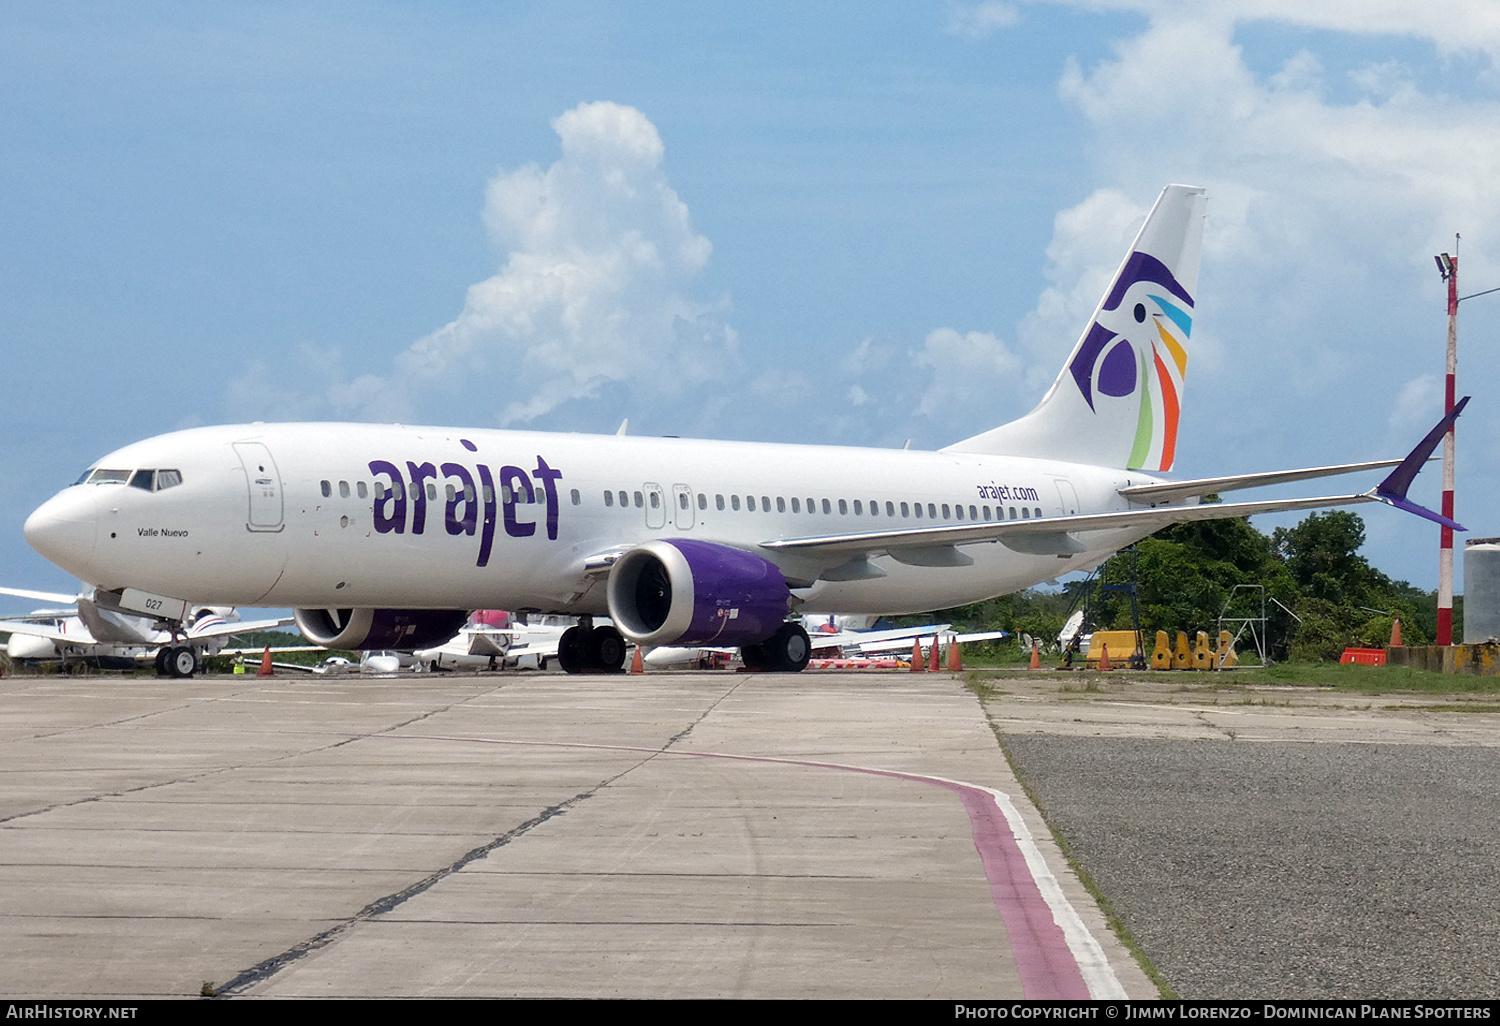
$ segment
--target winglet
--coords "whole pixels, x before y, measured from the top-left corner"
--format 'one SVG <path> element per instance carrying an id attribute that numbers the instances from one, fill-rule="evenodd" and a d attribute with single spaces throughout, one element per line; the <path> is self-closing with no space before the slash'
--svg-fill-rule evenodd
<path id="1" fill-rule="evenodd" d="M 1415 477 L 1445 435 L 1451 428 L 1471 397 L 1465 396 L 1455 404 L 1453 410 L 1444 417 L 1404 459 L 1370 494 L 1376 499 L 1457 531 L 1466 531 L 1464 527 L 1451 519 L 1417 504 L 1407 498 L 1407 492 Z"/>

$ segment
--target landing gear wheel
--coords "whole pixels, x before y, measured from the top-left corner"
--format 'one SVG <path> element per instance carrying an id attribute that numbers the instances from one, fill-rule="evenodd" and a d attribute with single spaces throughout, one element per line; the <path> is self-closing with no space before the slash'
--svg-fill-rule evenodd
<path id="1" fill-rule="evenodd" d="M 155 656 L 155 672 L 158 677 L 164 677 L 169 675 L 168 660 L 170 649 L 166 647 L 159 649 Z"/>
<path id="2" fill-rule="evenodd" d="M 197 660 L 191 648 L 180 646 L 170 649 L 166 659 L 166 665 L 171 676 L 178 678 L 191 678 L 197 667 Z"/>
<path id="3" fill-rule="evenodd" d="M 759 672 L 769 669 L 766 643 L 758 643 L 753 645 L 742 646 L 740 655 L 745 669 L 754 672 Z"/>
<path id="4" fill-rule="evenodd" d="M 805 630 L 798 624 L 788 622 L 783 625 L 772 638 L 762 644 L 767 654 L 767 669 L 773 672 L 795 673 L 800 672 L 808 665 L 811 653 L 810 640 Z"/>
<path id="5" fill-rule="evenodd" d="M 579 626 L 575 626 L 565 631 L 559 640 L 557 657 L 560 667 L 569 674 L 580 673 L 590 668 L 592 660 L 591 632 Z"/>
<path id="6" fill-rule="evenodd" d="M 622 671 L 626 659 L 627 647 L 625 640 L 617 629 L 611 626 L 604 626 L 593 629 L 591 644 L 594 667 L 607 672 L 613 673 Z"/>

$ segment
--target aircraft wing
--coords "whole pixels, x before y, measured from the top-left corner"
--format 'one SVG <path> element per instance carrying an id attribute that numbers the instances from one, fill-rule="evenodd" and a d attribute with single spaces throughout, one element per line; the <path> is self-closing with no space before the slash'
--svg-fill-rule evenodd
<path id="1" fill-rule="evenodd" d="M 0 620 L 0 633 L 13 633 L 46 638 L 53 641 L 73 645 L 92 645 L 98 642 L 79 624 L 80 633 L 67 634 L 48 624 L 40 624 L 17 620 Z"/>
<path id="2" fill-rule="evenodd" d="M 272 630 L 294 623 L 293 618 L 284 618 L 255 621 L 239 621 L 220 623 L 198 630 L 191 631 L 188 635 L 190 639 L 199 639 L 230 636 L 258 631 Z"/>
<path id="3" fill-rule="evenodd" d="M 1177 502 L 1185 498 L 1220 493 L 1234 490 L 1267 486 L 1392 467 L 1402 464 L 1401 459 L 1393 459 L 1304 469 L 1136 485 L 1119 489 L 1118 493 L 1135 502 Z"/>
<path id="4" fill-rule="evenodd" d="M 934 637 L 950 642 L 956 642 L 962 644 L 999 639 L 1008 635 L 1007 631 L 988 631 L 965 634 L 944 633 L 936 635 L 926 634 L 919 636 L 924 640 L 929 640 Z M 887 652 L 900 652 L 909 654 L 915 637 L 906 639 L 893 639 L 871 643 L 859 647 L 862 653 Z"/>
<path id="5" fill-rule="evenodd" d="M 847 560 L 822 572 L 825 579 L 857 579 L 862 576 L 881 576 L 885 572 L 867 563 L 869 556 L 887 554 L 901 562 L 921 566 L 971 566 L 972 558 L 958 551 L 957 546 L 985 542 L 998 542 L 1023 553 L 1064 556 L 1083 552 L 1089 548 L 1074 535 L 1080 532 L 1127 529 L 1144 535 L 1177 523 L 1252 516 L 1257 514 L 1333 507 L 1373 501 L 1383 502 L 1462 532 L 1463 526 L 1406 498 L 1410 484 L 1470 400 L 1466 395 L 1376 487 L 1365 493 L 1315 498 L 1168 506 L 1100 513 L 1001 521 L 792 539 L 775 539 L 760 544 L 771 552 L 811 558 L 828 565 L 841 556 Z M 1331 473 L 1347 472 L 1342 468 L 1316 468 Z M 1290 471 L 1293 475 L 1310 472 Z"/>
<path id="6" fill-rule="evenodd" d="M 1010 521 L 946 525 L 926 528 L 767 540 L 760 546 L 773 552 L 820 557 L 838 555 L 850 558 L 888 554 L 901 561 L 923 566 L 962 566 L 973 561 L 953 547 L 984 542 L 998 542 L 1025 553 L 1069 555 L 1087 550 L 1087 546 L 1072 535 L 1081 532 L 1109 530 L 1139 530 L 1146 534 L 1176 523 L 1251 516 L 1257 514 L 1332 507 L 1379 500 L 1373 493 L 1300 499 L 1176 506 Z"/>
<path id="7" fill-rule="evenodd" d="M 77 595 L 71 595 L 41 591 L 0 587 L 0 594 L 65 605 L 71 608 L 76 605 Z"/>

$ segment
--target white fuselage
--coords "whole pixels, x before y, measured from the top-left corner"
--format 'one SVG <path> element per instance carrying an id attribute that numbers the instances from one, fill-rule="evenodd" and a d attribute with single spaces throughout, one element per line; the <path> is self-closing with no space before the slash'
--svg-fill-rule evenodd
<path id="1" fill-rule="evenodd" d="M 586 560 L 658 538 L 695 538 L 776 558 L 758 547 L 763 541 L 1129 509 L 1117 488 L 1154 480 L 1145 474 L 1047 460 L 974 454 L 363 424 L 258 424 L 191 429 L 142 441 L 113 452 L 96 463 L 95 481 L 64 489 L 28 519 L 26 536 L 44 555 L 80 578 L 106 589 L 126 586 L 199 603 L 292 607 L 498 608 L 598 615 L 606 612 L 603 576 L 585 573 Z M 871 560 L 886 576 L 856 581 L 821 580 L 796 592 L 806 612 L 901 613 L 953 606 L 1013 591 L 1095 564 L 1155 528 L 1084 532 L 1086 550 L 1066 556 L 1024 554 L 995 542 L 964 545 L 972 566 L 911 566 L 884 555 Z M 124 483 L 140 470 L 174 471 L 157 490 Z"/>

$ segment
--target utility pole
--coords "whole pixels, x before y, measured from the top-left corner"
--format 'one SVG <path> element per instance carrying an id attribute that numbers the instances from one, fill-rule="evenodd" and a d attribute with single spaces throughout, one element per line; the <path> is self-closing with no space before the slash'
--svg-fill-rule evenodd
<path id="1" fill-rule="evenodd" d="M 1458 305 L 1458 256 L 1445 253 L 1435 257 L 1440 273 L 1448 286 L 1448 306 L 1445 399 L 1445 414 L 1453 412 L 1456 393 L 1456 340 Z M 1453 530 L 1446 526 L 1441 526 L 1436 645 L 1452 646 L 1453 596 Z M 1449 428 L 1444 440 L 1442 510 L 1443 516 L 1451 520 L 1454 516 L 1456 429 L 1455 425 Z M 1457 250 L 1459 237 L 1456 233 L 1454 246 Z"/>

